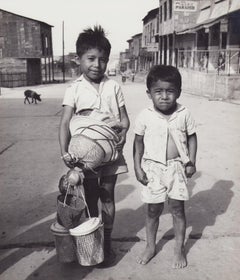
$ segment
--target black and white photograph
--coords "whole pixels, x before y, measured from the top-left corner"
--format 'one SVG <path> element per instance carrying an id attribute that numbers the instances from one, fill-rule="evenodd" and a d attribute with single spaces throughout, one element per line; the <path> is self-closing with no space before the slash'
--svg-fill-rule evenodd
<path id="1" fill-rule="evenodd" d="M 240 0 L 76 0 L 64 1 L 0 0 L 0 263 L 0 280 L 239 280 L 240 234 L 239 219 L 240 181 Z"/>

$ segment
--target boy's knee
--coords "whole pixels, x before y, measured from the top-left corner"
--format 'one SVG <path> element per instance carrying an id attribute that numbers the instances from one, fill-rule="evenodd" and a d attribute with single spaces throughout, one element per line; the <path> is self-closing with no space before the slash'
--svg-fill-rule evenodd
<path id="1" fill-rule="evenodd" d="M 176 217 L 181 217 L 185 215 L 184 202 L 185 201 L 174 200 L 170 200 L 169 202 L 170 210 L 171 214 Z"/>
<path id="2" fill-rule="evenodd" d="M 161 215 L 163 208 L 163 204 L 149 204 L 148 207 L 147 214 L 148 212 L 148 217 L 151 218 L 157 218 Z"/>
<path id="3" fill-rule="evenodd" d="M 100 198 L 103 204 L 104 203 L 112 203 L 113 201 L 113 199 L 110 193 L 111 192 L 109 192 L 103 188 L 100 188 Z"/>

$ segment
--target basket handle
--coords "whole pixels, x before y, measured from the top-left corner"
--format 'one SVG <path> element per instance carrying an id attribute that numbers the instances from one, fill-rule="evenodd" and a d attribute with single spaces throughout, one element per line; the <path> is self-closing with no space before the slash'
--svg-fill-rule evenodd
<path id="1" fill-rule="evenodd" d="M 78 193 L 79 189 L 84 203 L 86 207 L 89 218 L 91 218 L 91 217 L 88 205 L 87 204 L 84 193 L 83 192 L 79 186 L 75 186 L 77 187 L 77 195 Z M 66 201 L 69 190 L 70 183 L 69 185 L 69 182 L 67 188 L 66 193 L 64 199 L 63 207 L 64 206 L 65 208 L 66 204 Z"/>
<path id="2" fill-rule="evenodd" d="M 91 217 L 90 213 L 89 208 L 86 201 L 85 196 L 81 189 L 80 188 L 80 192 L 82 196 L 84 203 L 87 209 L 87 212 L 90 219 Z"/>
<path id="3" fill-rule="evenodd" d="M 67 187 L 66 194 L 65 195 L 63 204 L 64 208 L 66 205 L 66 201 L 69 190 L 69 188 L 70 184 L 68 182 Z"/>

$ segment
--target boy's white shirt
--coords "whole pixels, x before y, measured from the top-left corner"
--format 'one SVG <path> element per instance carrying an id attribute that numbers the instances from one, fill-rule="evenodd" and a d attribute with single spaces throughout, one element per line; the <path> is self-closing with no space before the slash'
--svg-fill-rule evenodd
<path id="1" fill-rule="evenodd" d="M 85 79 L 83 75 L 82 75 L 72 83 L 66 90 L 63 101 L 62 105 L 67 105 L 74 108 L 75 113 L 85 109 L 96 109 L 107 115 L 116 119 L 116 121 L 120 121 L 120 113 L 119 108 L 125 105 L 124 98 L 120 85 L 115 81 L 111 79 L 104 75 L 99 87 L 99 91 L 96 90 L 90 82 Z"/>
<path id="2" fill-rule="evenodd" d="M 134 133 L 138 135 L 144 136 L 144 153 L 143 158 L 153 160 L 161 163 L 166 164 L 167 160 L 166 157 L 167 151 L 167 147 L 168 135 L 170 132 L 175 143 L 182 161 L 183 163 L 187 163 L 189 161 L 189 157 L 187 145 L 187 135 L 193 135 L 196 131 L 195 122 L 187 108 L 180 104 L 177 104 L 177 109 L 171 116 L 168 120 L 165 118 L 151 106 L 141 111 L 138 115 L 135 121 Z"/>

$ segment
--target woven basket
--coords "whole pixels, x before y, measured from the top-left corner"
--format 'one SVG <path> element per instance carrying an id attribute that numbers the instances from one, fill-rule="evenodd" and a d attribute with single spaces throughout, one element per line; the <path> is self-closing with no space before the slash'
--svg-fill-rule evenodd
<path id="1" fill-rule="evenodd" d="M 72 157 L 77 158 L 80 163 L 85 167 L 85 169 L 91 170 L 96 168 L 101 165 L 104 159 L 105 155 L 105 153 L 102 147 L 96 142 L 82 134 L 78 134 L 78 135 L 73 136 L 70 141 L 68 150 Z"/>
<path id="2" fill-rule="evenodd" d="M 92 118 L 80 116 L 74 116 L 70 122 L 70 131 L 72 136 L 69 144 L 68 151 L 72 157 L 76 159 L 78 163 L 83 165 L 85 169 L 92 170 L 102 165 L 110 163 L 118 159 L 119 154 L 116 148 L 116 146 L 119 141 L 119 137 L 113 129 L 108 125 L 105 122 L 93 120 Z"/>
<path id="3" fill-rule="evenodd" d="M 83 266 L 90 266 L 98 264 L 104 261 L 104 237 L 103 224 L 102 224 L 93 232 L 85 235 L 77 236 L 73 236 L 74 240 L 75 248 L 75 252 L 79 263 Z"/>

